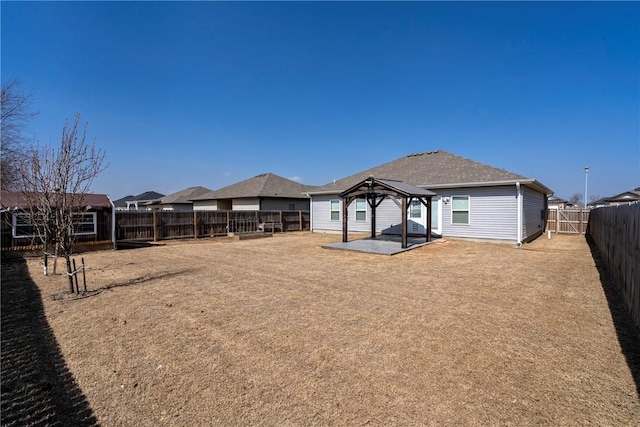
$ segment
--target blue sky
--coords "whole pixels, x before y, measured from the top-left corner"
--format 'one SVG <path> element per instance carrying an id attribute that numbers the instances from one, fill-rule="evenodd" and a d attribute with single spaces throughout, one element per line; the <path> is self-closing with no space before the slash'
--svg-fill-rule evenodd
<path id="1" fill-rule="evenodd" d="M 16 77 L 34 92 L 34 108 L 40 112 L 28 130 L 43 144 L 58 144 L 64 120 L 80 113 L 88 126 L 88 137 L 107 152 L 109 167 L 94 182 L 93 190 L 117 198 L 150 190 L 167 194 L 198 184 L 213 190 L 268 171 L 303 183 L 321 185 L 414 152 L 439 149 L 537 179 L 565 198 L 584 191 L 584 166 L 589 166 L 588 195 L 610 196 L 640 186 L 640 3 L 540 2 L 7 2 L 1 2 L 1 81 Z"/>

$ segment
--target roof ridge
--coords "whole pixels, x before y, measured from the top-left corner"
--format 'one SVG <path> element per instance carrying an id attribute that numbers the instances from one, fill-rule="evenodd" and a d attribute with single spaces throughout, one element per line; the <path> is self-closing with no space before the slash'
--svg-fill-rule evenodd
<path id="1" fill-rule="evenodd" d="M 256 176 L 255 178 L 261 177 L 265 177 L 264 178 L 262 181 L 257 193 L 260 194 L 263 192 L 272 174 L 269 172 L 267 172 Z"/>

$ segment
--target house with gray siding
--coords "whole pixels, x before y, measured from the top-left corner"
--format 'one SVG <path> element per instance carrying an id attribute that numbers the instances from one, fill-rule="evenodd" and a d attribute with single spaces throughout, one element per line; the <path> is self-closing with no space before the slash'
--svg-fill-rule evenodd
<path id="1" fill-rule="evenodd" d="M 152 210 L 175 211 L 190 211 L 194 209 L 192 199 L 211 191 L 210 189 L 200 186 L 193 186 L 165 196 L 156 201 L 150 202 L 144 205 L 147 209 Z"/>
<path id="2" fill-rule="evenodd" d="M 311 200 L 311 228 L 313 232 L 339 232 L 342 228 L 342 199 L 337 195 L 368 177 L 402 181 L 414 186 L 430 190 L 437 194 L 432 199 L 431 216 L 433 233 L 447 237 L 496 240 L 513 242 L 517 245 L 534 239 L 544 232 L 547 197 L 554 192 L 537 180 L 439 150 L 412 154 L 313 189 L 307 192 Z M 376 211 L 376 232 L 381 233 L 399 234 L 401 215 L 398 205 L 392 200 L 384 200 Z M 370 232 L 370 208 L 363 198 L 352 203 L 348 207 L 348 228 L 350 232 Z M 409 233 L 424 234 L 427 220 L 426 207 L 418 201 L 413 201 L 409 207 Z"/>
<path id="3" fill-rule="evenodd" d="M 272 173 L 265 173 L 213 191 L 209 191 L 192 199 L 194 210 L 235 210 L 310 211 L 310 198 L 305 194 L 316 186 L 308 186 Z"/>

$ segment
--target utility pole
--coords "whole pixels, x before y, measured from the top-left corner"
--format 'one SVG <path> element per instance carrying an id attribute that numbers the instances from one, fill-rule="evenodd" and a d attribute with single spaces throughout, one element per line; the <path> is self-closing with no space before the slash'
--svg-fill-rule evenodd
<path id="1" fill-rule="evenodd" d="M 584 205 L 585 210 L 587 207 L 587 199 L 588 201 L 587 195 L 588 177 L 589 167 L 584 167 L 585 175 L 585 186 Z"/>

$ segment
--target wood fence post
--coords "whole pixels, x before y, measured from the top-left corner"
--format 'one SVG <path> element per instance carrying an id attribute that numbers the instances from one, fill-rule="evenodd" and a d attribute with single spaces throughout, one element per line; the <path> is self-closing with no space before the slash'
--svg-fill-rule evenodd
<path id="1" fill-rule="evenodd" d="M 195 209 L 193 212 L 194 234 L 194 239 L 198 239 L 198 229 L 197 216 L 197 212 Z"/>
<path id="2" fill-rule="evenodd" d="M 303 229 L 303 220 L 302 211 L 299 211 L 299 230 L 302 231 Z"/>
<path id="3" fill-rule="evenodd" d="M 559 207 L 557 211 L 556 209 L 556 217 L 555 232 L 558 233 L 559 233 L 560 229 L 560 212 Z"/>
<path id="4" fill-rule="evenodd" d="M 283 216 L 282 211 L 280 211 L 279 214 L 280 221 L 279 221 L 281 225 L 281 232 L 283 232 L 286 230 L 284 229 Z"/>
<path id="5" fill-rule="evenodd" d="M 579 233 L 582 234 L 583 232 L 583 209 L 581 208 L 579 212 Z"/>
<path id="6" fill-rule="evenodd" d="M 157 230 L 158 226 L 157 219 L 157 211 L 154 210 L 153 213 L 153 239 L 155 243 L 158 239 L 158 234 Z"/>

